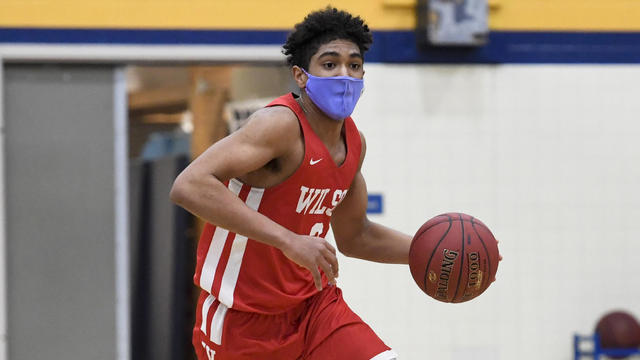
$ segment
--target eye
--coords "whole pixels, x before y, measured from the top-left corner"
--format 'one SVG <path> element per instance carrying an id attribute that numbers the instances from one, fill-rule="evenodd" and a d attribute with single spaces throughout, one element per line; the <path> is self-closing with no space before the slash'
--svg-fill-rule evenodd
<path id="1" fill-rule="evenodd" d="M 326 62 L 328 63 L 324 63 L 323 65 L 325 68 L 330 70 L 331 69 L 335 68 L 335 64 L 331 62 Z"/>
<path id="2" fill-rule="evenodd" d="M 357 63 L 353 63 L 350 65 L 351 69 L 355 70 L 359 70 L 361 68 L 361 64 Z"/>

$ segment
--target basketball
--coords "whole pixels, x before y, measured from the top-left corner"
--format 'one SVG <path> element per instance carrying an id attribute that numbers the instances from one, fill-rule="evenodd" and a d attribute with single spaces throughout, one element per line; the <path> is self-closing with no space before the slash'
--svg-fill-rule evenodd
<path id="1" fill-rule="evenodd" d="M 427 221 L 415 234 L 410 247 L 409 260 L 410 269 L 413 277 L 418 286 L 429 296 L 439 301 L 458 303 L 468 301 L 483 293 L 495 279 L 497 269 L 499 261 L 499 252 L 496 240 L 488 227 L 479 220 L 469 215 L 461 213 L 446 213 L 435 217 Z"/>
<path id="2" fill-rule="evenodd" d="M 640 347 L 640 325 L 636 319 L 629 313 L 622 311 L 615 311 L 606 314 L 599 320 L 596 326 L 595 332 L 599 335 L 602 348 L 635 348 Z"/>

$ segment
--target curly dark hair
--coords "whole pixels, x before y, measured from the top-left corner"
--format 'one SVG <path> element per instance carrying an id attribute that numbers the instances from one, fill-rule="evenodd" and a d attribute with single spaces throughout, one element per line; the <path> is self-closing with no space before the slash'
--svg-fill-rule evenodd
<path id="1" fill-rule="evenodd" d="M 303 22 L 296 24 L 293 31 L 289 35 L 283 47 L 283 54 L 287 56 L 287 61 L 290 67 L 296 65 L 308 70 L 308 68 L 311 57 L 316 53 L 321 46 L 333 40 L 342 39 L 351 41 L 358 46 L 361 54 L 364 58 L 364 53 L 368 50 L 373 40 L 369 28 L 359 16 L 355 17 L 347 12 L 329 6 L 323 10 L 314 11 L 306 16 Z"/>

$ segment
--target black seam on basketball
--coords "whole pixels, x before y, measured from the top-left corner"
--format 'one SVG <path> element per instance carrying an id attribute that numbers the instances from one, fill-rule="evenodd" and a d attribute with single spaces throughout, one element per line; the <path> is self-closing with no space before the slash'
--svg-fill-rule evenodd
<path id="1" fill-rule="evenodd" d="M 491 262 L 489 252 L 487 247 L 484 241 L 478 232 L 475 226 L 477 224 L 473 221 L 473 217 L 471 220 L 472 227 L 482 245 L 485 250 L 488 264 L 488 276 L 486 277 L 487 285 L 487 286 L 490 285 L 491 277 L 492 279 L 491 268 Z M 482 285 L 482 289 L 486 289 L 484 285 Z"/>
<path id="2" fill-rule="evenodd" d="M 461 214 L 459 214 L 460 220 L 462 239 L 462 246 L 460 259 L 460 269 L 458 279 L 458 281 L 456 285 L 456 290 L 455 290 L 453 298 L 452 297 L 451 302 L 455 302 L 458 293 L 461 280 L 461 277 L 464 265 L 464 234 L 464 221 Z"/>
<path id="3" fill-rule="evenodd" d="M 456 219 L 450 220 L 452 219 L 448 219 L 448 220 L 439 221 L 435 223 L 424 229 L 418 233 L 417 233 L 413 236 L 412 240 L 421 236 L 427 231 L 433 227 L 440 224 L 447 222 L 456 221 Z M 443 216 L 447 216 L 449 215 L 442 214 L 440 215 L 439 215 L 436 217 Z M 410 245 L 410 250 L 413 246 L 413 240 Z M 465 220 L 463 221 L 468 221 L 466 220 Z"/>
<path id="4" fill-rule="evenodd" d="M 449 217 L 449 219 L 436 222 L 432 224 L 428 227 L 424 229 L 420 232 L 415 234 L 414 237 L 415 238 L 419 237 L 421 235 L 428 230 L 435 226 L 443 223 L 452 221 L 456 221 L 458 219 L 451 220 Z M 478 225 L 483 227 L 490 232 L 491 232 L 486 225 L 485 225 L 481 223 L 475 223 Z M 441 214 L 434 217 L 438 217 L 445 216 L 450 217 L 446 214 Z M 464 219 L 460 218 L 461 221 L 465 221 L 469 222 L 472 220 L 468 219 Z M 475 219 L 476 218 L 472 218 L 470 215 L 471 219 Z M 459 214 L 461 213 L 456 213 Z"/>
<path id="5" fill-rule="evenodd" d="M 477 223 L 473 221 L 473 217 L 471 220 L 472 228 L 473 228 L 485 251 L 487 259 L 488 267 L 488 276 L 486 276 L 486 279 L 483 279 L 483 283 L 487 282 L 487 287 L 490 283 L 491 275 L 491 260 L 490 258 L 488 249 L 484 241 L 477 230 L 475 226 L 476 224 L 482 226 L 482 224 Z M 482 288 L 485 288 L 484 284 L 481 284 Z M 488 230 L 487 226 L 483 226 L 484 228 Z"/>
<path id="6" fill-rule="evenodd" d="M 451 218 L 447 215 L 446 214 L 442 214 L 435 217 L 446 216 L 449 218 L 447 220 L 439 221 L 430 225 L 430 226 L 424 229 L 420 233 L 416 233 L 414 236 L 414 238 L 416 238 L 423 234 L 423 233 L 427 231 L 433 227 L 440 224 L 447 222 L 451 222 Z"/>
<path id="7" fill-rule="evenodd" d="M 418 238 L 423 235 L 426 231 L 432 227 L 431 225 L 429 228 L 425 229 L 424 230 L 420 232 L 415 234 L 410 244 L 410 253 L 412 250 L 414 245 L 414 241 L 413 240 Z"/>
<path id="8" fill-rule="evenodd" d="M 426 293 L 427 289 L 427 280 L 429 269 L 430 264 L 435 253 L 442 242 L 447 235 L 451 228 L 452 224 L 452 220 L 450 216 L 446 215 L 449 219 L 449 225 L 446 231 L 441 238 L 435 247 L 430 256 L 424 272 L 423 286 Z M 442 223 L 444 222 L 439 222 Z"/>
<path id="9" fill-rule="evenodd" d="M 489 228 L 487 226 L 480 222 L 475 222 L 472 220 L 477 220 L 477 219 L 473 217 L 472 216 L 470 220 L 467 220 L 471 222 L 474 224 L 482 227 L 486 230 L 493 235 L 493 234 Z"/>

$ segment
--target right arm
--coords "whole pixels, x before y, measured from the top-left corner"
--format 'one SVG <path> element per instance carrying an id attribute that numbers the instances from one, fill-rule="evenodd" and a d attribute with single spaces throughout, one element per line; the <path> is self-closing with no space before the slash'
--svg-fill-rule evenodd
<path id="1" fill-rule="evenodd" d="M 337 276 L 338 266 L 334 248 L 322 238 L 300 235 L 294 233 L 265 216 L 250 208 L 222 183 L 232 178 L 239 177 L 260 168 L 272 160 L 294 152 L 301 135 L 297 119 L 289 109 L 281 107 L 264 108 L 255 113 L 246 125 L 236 132 L 214 144 L 188 166 L 176 179 L 171 190 L 170 197 L 173 202 L 206 221 L 236 233 L 280 249 L 288 258 L 311 271 L 317 288 L 321 290 L 321 279 L 318 267 L 323 270 L 332 283 Z"/>

